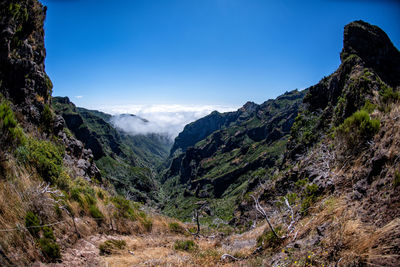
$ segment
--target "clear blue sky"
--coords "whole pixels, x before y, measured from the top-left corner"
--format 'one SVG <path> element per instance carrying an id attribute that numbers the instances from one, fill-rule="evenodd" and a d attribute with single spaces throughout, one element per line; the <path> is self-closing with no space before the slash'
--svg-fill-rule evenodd
<path id="1" fill-rule="evenodd" d="M 346 1 L 342 0 L 314 1 L 221 0 L 125 0 L 42 0 L 48 9 L 45 26 L 47 55 L 46 70 L 54 84 L 53 95 L 69 96 L 77 105 L 91 107 L 124 104 L 186 104 L 239 106 L 249 100 L 259 103 L 292 89 L 303 89 L 318 82 L 323 76 L 332 73 L 340 63 L 339 56 L 342 46 L 343 27 L 351 21 L 361 19 L 380 27 L 387 33 L 396 47 L 400 47 L 400 5 L 398 1 Z"/>

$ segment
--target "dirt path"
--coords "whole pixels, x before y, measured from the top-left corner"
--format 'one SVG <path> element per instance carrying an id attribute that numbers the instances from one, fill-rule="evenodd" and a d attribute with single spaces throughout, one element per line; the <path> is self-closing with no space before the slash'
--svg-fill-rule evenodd
<path id="1" fill-rule="evenodd" d="M 151 233 L 127 236 L 119 235 L 93 235 L 79 240 L 73 247 L 69 248 L 62 252 L 63 262 L 46 265 L 42 264 L 35 264 L 34 266 L 68 267 L 87 266 L 118 267 L 131 266 L 248 266 L 244 261 L 234 262 L 220 262 L 221 254 L 228 253 L 232 255 L 236 253 L 243 255 L 250 254 L 254 248 L 256 236 L 263 230 L 262 226 L 251 231 L 240 235 L 232 235 L 224 239 L 212 238 L 199 238 L 194 241 L 199 248 L 193 252 L 181 251 L 174 249 L 175 240 L 193 240 L 193 237 L 179 234 L 167 233 Z M 99 246 L 105 241 L 110 239 L 117 239 L 126 241 L 126 247 L 122 250 L 116 251 L 109 255 L 100 255 Z"/>

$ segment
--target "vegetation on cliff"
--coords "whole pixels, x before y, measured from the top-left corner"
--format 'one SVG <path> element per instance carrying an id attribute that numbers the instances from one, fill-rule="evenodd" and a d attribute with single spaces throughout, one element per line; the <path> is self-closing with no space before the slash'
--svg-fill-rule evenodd
<path id="1" fill-rule="evenodd" d="M 342 265 L 347 266 L 399 266 L 400 222 L 399 218 L 400 150 L 400 53 L 381 29 L 362 21 L 353 22 L 345 26 L 341 64 L 335 72 L 304 91 L 291 91 L 260 105 L 248 102 L 236 112 L 222 113 L 215 112 L 186 126 L 169 151 L 169 143 L 155 136 L 130 136 L 112 125 L 108 114 L 76 107 L 66 98 L 51 98 L 52 84 L 44 69 L 45 50 L 43 25 L 46 9 L 36 0 L 0 1 L 0 260 L 0 265 L 7 266 L 62 262 L 67 265 L 98 265 L 114 262 L 135 265 L 145 264 L 228 265 L 235 260 L 239 265 L 308 266 Z M 163 213 L 188 221 L 194 213 L 196 225 L 159 215 L 157 210 L 136 201 L 154 203 L 148 199 L 161 200 Z"/>

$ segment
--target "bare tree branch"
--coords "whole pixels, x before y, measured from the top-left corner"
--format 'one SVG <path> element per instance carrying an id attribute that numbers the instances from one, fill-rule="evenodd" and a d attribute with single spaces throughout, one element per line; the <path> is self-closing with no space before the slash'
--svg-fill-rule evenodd
<path id="1" fill-rule="evenodd" d="M 224 254 L 221 256 L 221 260 L 225 260 L 229 258 L 230 259 L 235 261 L 239 261 L 239 259 L 229 254 Z"/>
<path id="2" fill-rule="evenodd" d="M 276 237 L 279 239 L 281 239 L 272 226 L 270 222 L 267 214 L 264 209 L 263 209 L 259 203 L 258 199 L 256 199 L 252 194 L 251 196 L 255 202 L 255 207 L 258 212 L 265 218 L 269 226 L 269 227 L 275 236 Z"/>

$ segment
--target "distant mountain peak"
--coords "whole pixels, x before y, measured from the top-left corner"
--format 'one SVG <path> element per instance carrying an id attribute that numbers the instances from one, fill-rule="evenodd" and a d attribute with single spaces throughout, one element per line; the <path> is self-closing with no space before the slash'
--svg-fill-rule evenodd
<path id="1" fill-rule="evenodd" d="M 251 101 L 249 101 L 245 103 L 241 109 L 240 107 L 240 111 L 251 113 L 257 110 L 258 106 L 260 106 L 255 103 Z"/>

